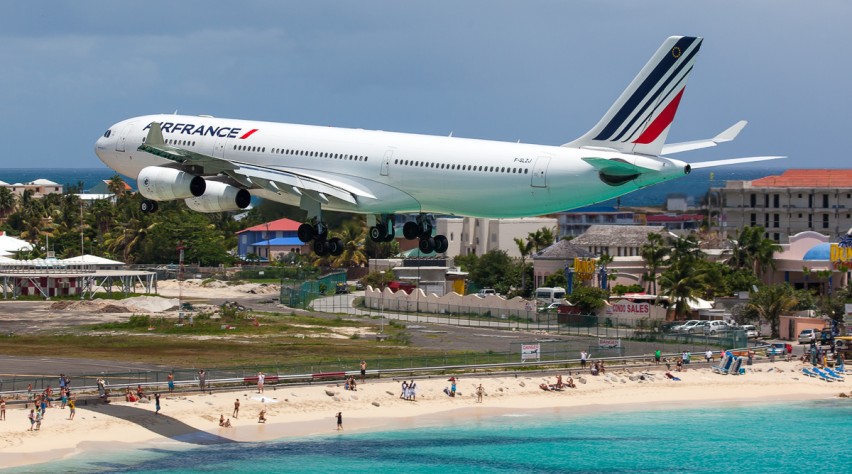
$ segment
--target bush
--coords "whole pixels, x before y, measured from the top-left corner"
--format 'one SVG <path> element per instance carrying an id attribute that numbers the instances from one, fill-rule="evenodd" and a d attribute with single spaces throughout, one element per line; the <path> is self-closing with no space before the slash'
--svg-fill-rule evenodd
<path id="1" fill-rule="evenodd" d="M 146 315 L 137 315 L 133 314 L 130 318 L 127 325 L 132 328 L 145 328 L 149 327 L 151 323 L 150 316 Z"/>

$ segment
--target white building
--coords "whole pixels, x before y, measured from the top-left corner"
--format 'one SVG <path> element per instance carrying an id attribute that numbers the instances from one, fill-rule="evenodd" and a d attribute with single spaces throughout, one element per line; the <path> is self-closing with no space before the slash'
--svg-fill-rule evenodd
<path id="1" fill-rule="evenodd" d="M 513 239 L 517 238 L 525 240 L 529 234 L 544 228 L 551 229 L 556 236 L 557 219 L 540 217 L 530 218 L 500 219 L 440 217 L 436 220 L 437 234 L 446 236 L 449 242 L 449 247 L 445 255 L 450 257 L 461 255 L 475 254 L 480 256 L 492 250 L 505 250 L 510 257 L 521 257 L 520 250 Z"/>

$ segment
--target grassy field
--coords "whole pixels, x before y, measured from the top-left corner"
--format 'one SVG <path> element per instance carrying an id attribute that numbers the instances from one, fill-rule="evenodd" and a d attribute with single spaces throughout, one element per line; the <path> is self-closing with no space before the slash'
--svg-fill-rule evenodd
<path id="1" fill-rule="evenodd" d="M 59 357 L 101 359 L 159 364 L 170 366 L 225 366 L 318 363 L 329 361 L 437 355 L 445 352 L 408 347 L 410 338 L 404 327 L 393 323 L 383 326 L 388 340 L 378 342 L 372 335 L 379 331 L 376 324 L 340 318 L 266 312 L 242 312 L 224 309 L 221 314 L 194 314 L 191 325 L 187 316 L 180 325 L 176 318 L 163 318 L 135 315 L 125 322 L 69 327 L 55 333 L 11 336 L 3 339 L 0 349 L 2 354 L 35 357 L 48 355 Z"/>

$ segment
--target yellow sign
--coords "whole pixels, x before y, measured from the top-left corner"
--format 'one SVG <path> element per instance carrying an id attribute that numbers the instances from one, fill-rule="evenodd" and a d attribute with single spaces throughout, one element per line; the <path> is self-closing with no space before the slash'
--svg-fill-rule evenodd
<path id="1" fill-rule="evenodd" d="M 587 281 L 592 279 L 594 275 L 595 271 L 595 267 L 596 259 L 576 258 L 574 260 L 574 271 L 577 276 L 580 280 Z"/>
<path id="2" fill-rule="evenodd" d="M 852 261 L 852 247 L 840 247 L 838 244 L 834 243 L 830 245 L 830 261 L 836 263 L 847 263 Z"/>

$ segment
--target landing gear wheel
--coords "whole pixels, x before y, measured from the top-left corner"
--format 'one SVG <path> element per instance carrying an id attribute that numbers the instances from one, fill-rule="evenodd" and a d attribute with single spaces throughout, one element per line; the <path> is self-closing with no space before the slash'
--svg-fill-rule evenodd
<path id="1" fill-rule="evenodd" d="M 431 236 L 426 238 L 421 238 L 419 242 L 419 249 L 422 254 L 427 254 L 432 253 L 435 249 L 435 240 Z"/>
<path id="2" fill-rule="evenodd" d="M 392 229 L 390 232 L 385 235 L 382 241 L 385 242 L 390 242 L 394 240 L 395 238 L 395 230 Z"/>
<path id="3" fill-rule="evenodd" d="M 416 222 L 410 221 L 403 224 L 403 236 L 408 240 L 413 240 L 419 236 L 419 228 Z"/>
<path id="4" fill-rule="evenodd" d="M 386 235 L 386 231 L 384 229 L 382 225 L 377 225 L 370 228 L 370 238 L 375 242 L 383 242 Z"/>
<path id="5" fill-rule="evenodd" d="M 140 205 L 140 210 L 144 213 L 152 213 L 157 211 L 158 205 L 156 201 L 148 200 L 143 200 Z"/>
<path id="6" fill-rule="evenodd" d="M 444 235 L 439 235 L 434 238 L 435 246 L 434 252 L 438 253 L 445 253 L 448 249 L 448 240 Z"/>
<path id="7" fill-rule="evenodd" d="M 297 235 L 300 241 L 304 243 L 310 242 L 314 237 L 314 228 L 310 224 L 304 223 L 299 226 L 297 231 Z"/>
<path id="8" fill-rule="evenodd" d="M 313 244 L 313 248 L 314 252 L 317 256 L 322 257 L 329 255 L 329 243 L 323 240 L 315 240 Z"/>
<path id="9" fill-rule="evenodd" d="M 314 239 L 324 240 L 328 234 L 328 226 L 323 222 L 319 222 L 314 225 L 313 229 L 314 233 Z"/>
<path id="10" fill-rule="evenodd" d="M 340 256 L 343 252 L 344 248 L 343 243 L 341 239 L 336 237 L 331 239 L 327 242 L 328 252 L 333 256 Z"/>

